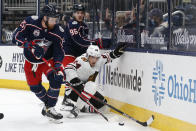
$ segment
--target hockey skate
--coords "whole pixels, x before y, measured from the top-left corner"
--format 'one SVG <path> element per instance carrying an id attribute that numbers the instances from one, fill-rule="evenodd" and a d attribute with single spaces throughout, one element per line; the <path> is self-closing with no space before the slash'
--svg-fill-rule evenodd
<path id="1" fill-rule="evenodd" d="M 80 111 L 80 112 L 85 113 L 96 113 L 96 111 L 94 109 L 87 105 L 85 105 Z"/>
<path id="2" fill-rule="evenodd" d="M 63 115 L 59 113 L 57 113 L 54 107 L 49 107 L 51 108 L 46 108 L 45 111 L 43 107 L 42 114 L 44 117 L 44 113 L 46 117 L 51 121 L 55 123 L 63 123 L 62 119 L 63 117 Z"/>
<path id="3" fill-rule="evenodd" d="M 95 109 L 90 107 L 89 105 L 85 105 L 80 111 L 80 112 L 85 113 L 97 113 Z M 103 113 L 107 114 L 110 113 L 110 109 L 106 106 L 104 106 L 99 109 L 98 110 Z"/>
<path id="4" fill-rule="evenodd" d="M 62 101 L 62 105 L 60 109 L 62 111 L 69 111 L 73 110 L 75 102 L 68 98 L 64 98 L 63 103 Z"/>
<path id="5" fill-rule="evenodd" d="M 80 113 L 80 109 L 78 109 L 75 105 L 74 107 L 67 116 L 69 118 L 77 118 L 79 113 Z"/>

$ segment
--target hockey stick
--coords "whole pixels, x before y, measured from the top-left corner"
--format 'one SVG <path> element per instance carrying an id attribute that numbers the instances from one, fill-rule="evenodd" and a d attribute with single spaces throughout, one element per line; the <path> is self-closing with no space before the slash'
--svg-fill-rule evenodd
<path id="1" fill-rule="evenodd" d="M 99 111 L 97 110 L 99 109 L 97 109 L 90 103 L 88 99 L 87 99 L 83 96 L 82 95 L 81 93 L 80 93 L 72 87 L 73 86 L 70 86 L 75 93 L 83 100 L 92 108 L 99 114 L 107 121 L 108 121 L 108 118 Z M 48 61 L 44 58 L 41 59 L 49 66 L 47 67 L 49 67 L 53 70 L 55 70 Z M 71 84 L 67 82 L 69 86 L 70 85 L 72 85 Z"/>
<path id="2" fill-rule="evenodd" d="M 93 95 L 86 92 L 83 93 L 85 93 L 90 96 L 90 97 L 103 104 L 104 105 L 105 105 L 121 114 L 122 115 L 134 121 L 143 126 L 148 126 L 153 122 L 154 118 L 153 114 L 147 121 L 143 122 L 142 122 L 138 120 L 137 120 L 131 116 L 118 109 L 111 105 L 107 103 L 106 103 L 98 98 L 94 96 Z M 88 99 L 87 99 L 80 93 L 72 87 L 70 83 L 68 83 L 72 89 L 77 95 L 78 93 L 78 96 L 88 104 L 91 108 L 95 109 L 95 111 L 99 114 L 107 121 L 108 121 L 108 118 L 100 112 L 90 103 Z M 42 59 L 50 68 L 54 70 L 54 69 L 48 62 L 45 58 L 42 58 Z"/>
<path id="3" fill-rule="evenodd" d="M 98 31 L 99 35 L 98 33 L 99 37 L 98 35 L 99 39 L 101 37 L 101 33 L 100 22 L 100 18 L 98 14 L 98 10 L 97 5 L 97 3 L 98 5 L 97 0 L 95 0 L 95 4 L 96 16 L 97 25 Z"/>
<path id="4" fill-rule="evenodd" d="M 103 48 L 103 43 L 102 39 L 101 30 L 100 18 L 98 14 L 98 10 L 97 5 L 97 3 L 98 5 L 97 0 L 95 0 L 95 7 L 96 13 L 95 11 L 96 15 L 97 26 L 98 32 L 98 38 L 100 42 L 101 43 L 100 48 Z"/>
<path id="5" fill-rule="evenodd" d="M 95 100 L 103 104 L 116 111 L 122 115 L 138 123 L 143 126 L 148 126 L 152 123 L 154 119 L 154 115 L 151 116 L 147 121 L 143 122 L 142 122 L 138 120 L 137 120 L 131 116 L 118 109 L 111 105 L 105 102 L 94 96 L 93 95 L 86 92 L 83 92 L 88 95 Z"/>
<path id="6" fill-rule="evenodd" d="M 53 70 L 55 70 L 48 61 L 44 58 L 41 59 L 45 62 L 43 63 L 46 63 L 48 66 L 49 67 Z"/>

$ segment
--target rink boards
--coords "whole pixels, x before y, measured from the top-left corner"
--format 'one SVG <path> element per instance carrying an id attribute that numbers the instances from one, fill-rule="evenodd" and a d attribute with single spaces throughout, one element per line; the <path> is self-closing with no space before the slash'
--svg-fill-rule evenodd
<path id="1" fill-rule="evenodd" d="M 23 49 L 15 46 L 0 46 L 0 87 L 7 88 L 25 90 L 29 90 L 29 88 L 26 82 L 26 80 L 24 70 L 24 65 L 25 59 L 23 53 Z M 43 74 L 43 84 L 48 90 L 49 85 L 47 80 L 45 76 Z M 62 87 L 61 90 L 60 94 L 63 95 L 64 91 Z"/>
<path id="2" fill-rule="evenodd" d="M 119 59 L 115 59 L 112 63 L 103 66 L 100 70 L 101 72 L 96 81 L 98 84 L 102 85 L 103 90 L 109 101 L 109 103 L 122 110 L 137 119 L 144 121 L 148 119 L 153 113 L 155 116 L 155 120 L 151 126 L 163 130 L 170 130 L 174 131 L 181 130 L 196 130 L 196 119 L 195 115 L 196 107 L 196 57 L 182 56 L 145 53 L 127 52 Z M 14 47 L 0 47 L 0 87 L 6 88 L 21 89 L 29 90 L 25 81 L 25 77 L 23 69 L 24 65 L 24 58 L 22 54 L 22 49 Z M 46 82 L 45 86 L 48 86 L 46 78 L 42 80 Z M 61 95 L 63 92 L 63 87 L 61 90 Z"/>

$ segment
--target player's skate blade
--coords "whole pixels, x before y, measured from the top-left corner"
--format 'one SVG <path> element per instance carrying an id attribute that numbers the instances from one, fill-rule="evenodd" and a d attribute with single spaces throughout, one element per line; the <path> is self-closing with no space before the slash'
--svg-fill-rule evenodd
<path id="1" fill-rule="evenodd" d="M 62 123 L 63 121 L 62 122 L 63 115 L 59 113 L 57 113 L 54 107 L 53 107 L 46 109 L 46 116 L 51 122 L 56 123 Z"/>
<path id="2" fill-rule="evenodd" d="M 77 107 L 74 107 L 73 110 L 71 110 L 69 114 L 68 113 L 67 118 L 77 118 L 80 111 Z"/>
<path id="3" fill-rule="evenodd" d="M 48 120 L 52 123 L 59 124 L 63 123 L 63 119 L 57 120 L 56 120 L 52 118 L 47 117 Z"/>

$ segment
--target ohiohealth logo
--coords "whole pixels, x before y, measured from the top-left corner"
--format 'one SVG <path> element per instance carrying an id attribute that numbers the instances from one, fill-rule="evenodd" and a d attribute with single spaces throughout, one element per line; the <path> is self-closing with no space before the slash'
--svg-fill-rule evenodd
<path id="1" fill-rule="evenodd" d="M 156 105 L 157 106 L 161 106 L 161 102 L 164 97 L 165 92 L 165 88 L 164 84 L 165 80 L 165 74 L 163 72 L 163 65 L 161 61 L 157 60 L 156 63 L 155 67 L 153 69 L 153 74 L 152 78 L 153 80 L 152 91 L 154 94 L 154 101 Z"/>

